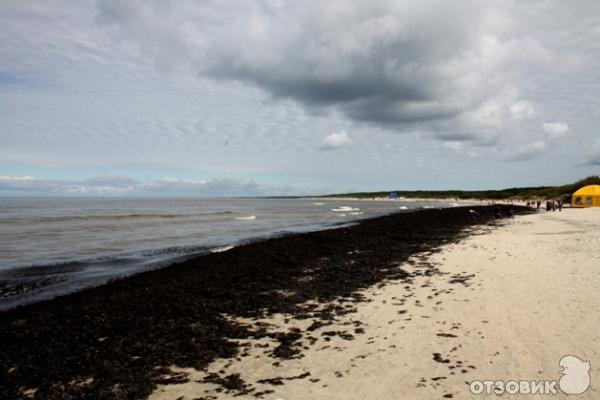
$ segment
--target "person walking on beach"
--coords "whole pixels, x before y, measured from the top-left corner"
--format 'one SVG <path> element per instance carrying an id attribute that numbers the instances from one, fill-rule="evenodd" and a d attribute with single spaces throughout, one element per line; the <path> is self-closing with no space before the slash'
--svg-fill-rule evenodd
<path id="1" fill-rule="evenodd" d="M 563 203 L 562 199 L 559 199 L 557 203 L 558 203 L 558 209 L 560 213 L 562 210 Z"/>

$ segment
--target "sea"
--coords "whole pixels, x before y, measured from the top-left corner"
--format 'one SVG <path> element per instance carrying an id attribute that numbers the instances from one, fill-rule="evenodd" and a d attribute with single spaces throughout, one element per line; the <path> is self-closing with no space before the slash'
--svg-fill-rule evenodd
<path id="1" fill-rule="evenodd" d="M 448 203 L 393 200 L 370 201 L 309 198 L 160 198 L 28 198 L 0 197 L 0 310 L 5 310 L 103 284 L 110 280 L 161 267 L 207 253 L 225 251 L 245 243 L 288 234 L 329 229 L 353 224 L 362 219 L 421 208 L 448 207 Z"/>

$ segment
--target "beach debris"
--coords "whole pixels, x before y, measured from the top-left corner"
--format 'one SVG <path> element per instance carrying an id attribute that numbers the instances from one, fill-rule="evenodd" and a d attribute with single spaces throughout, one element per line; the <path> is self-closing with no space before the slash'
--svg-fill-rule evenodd
<path id="1" fill-rule="evenodd" d="M 257 381 L 257 383 L 262 384 L 279 385 L 283 385 L 285 380 L 296 380 L 303 379 L 311 375 L 310 372 L 306 372 L 296 376 L 286 377 L 281 377 L 262 379 Z M 311 379 L 311 381 L 319 381 L 318 379 L 316 380 Z"/>
<path id="2" fill-rule="evenodd" d="M 179 384 L 183 383 L 188 382 L 188 378 L 189 374 L 185 372 L 176 372 L 168 370 L 165 374 L 160 376 L 161 377 L 156 378 L 156 382 L 164 385 Z"/>
<path id="3" fill-rule="evenodd" d="M 21 394 L 26 397 L 29 398 L 34 398 L 34 397 L 38 390 L 37 388 L 24 388 L 21 390 Z"/>
<path id="4" fill-rule="evenodd" d="M 469 280 L 476 276 L 475 275 L 475 274 L 464 275 L 458 274 L 454 274 L 449 281 L 449 283 L 460 283 L 466 286 L 469 286 Z"/>
<path id="5" fill-rule="evenodd" d="M 204 383 L 209 383 L 216 384 L 225 389 L 227 393 L 234 392 L 241 395 L 243 394 L 247 394 L 255 390 L 240 377 L 240 374 L 231 374 L 222 378 L 219 374 L 211 373 L 201 380 Z"/>
<path id="6" fill-rule="evenodd" d="M 433 360 L 437 362 L 446 364 L 450 363 L 450 360 L 442 357 L 441 353 L 433 353 Z"/>
<path id="7" fill-rule="evenodd" d="M 292 328 L 289 332 L 276 334 L 275 338 L 281 343 L 272 351 L 272 356 L 283 359 L 289 359 L 298 358 L 302 357 L 300 349 L 301 345 L 299 341 L 302 337 L 301 331 L 297 328 Z"/>

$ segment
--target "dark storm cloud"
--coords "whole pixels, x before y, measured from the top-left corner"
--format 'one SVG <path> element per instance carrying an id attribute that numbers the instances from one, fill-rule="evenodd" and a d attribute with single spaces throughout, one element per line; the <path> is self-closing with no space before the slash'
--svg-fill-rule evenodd
<path id="1" fill-rule="evenodd" d="M 164 29 L 164 22 L 174 18 L 174 10 L 162 3 L 141 3 L 134 7 L 117 2 L 100 2 L 98 21 L 120 29 L 118 33 L 156 56 L 163 56 L 165 63 L 174 62 L 170 53 L 176 37 L 180 38 L 179 46 L 189 50 L 185 58 L 200 70 L 200 74 L 222 80 L 242 81 L 260 87 L 276 98 L 294 99 L 310 111 L 320 112 L 332 107 L 355 121 L 388 126 L 425 123 L 431 120 L 448 120 L 476 107 L 482 101 L 491 97 L 487 90 L 493 90 L 503 83 L 491 82 L 483 86 L 476 80 L 480 78 L 491 79 L 485 69 L 474 70 L 482 60 L 480 52 L 482 7 L 481 3 L 466 1 L 461 7 L 445 2 L 342 2 L 245 2 L 236 3 L 236 9 L 228 7 L 226 3 L 209 3 L 189 21 L 189 29 L 198 28 L 198 36 L 192 38 L 183 34 L 185 26 L 181 24 L 170 30 Z M 220 18 L 220 26 L 214 22 Z"/>
<path id="2" fill-rule="evenodd" d="M 335 107 L 354 120 L 382 124 L 399 124 L 451 118 L 461 111 L 468 103 L 448 96 L 457 86 L 455 79 L 461 76 L 448 62 L 462 56 L 476 38 L 472 31 L 477 22 L 470 19 L 468 10 L 460 10 L 449 4 L 437 3 L 434 9 L 405 3 L 397 7 L 388 2 L 376 2 L 372 4 L 348 2 L 337 4 L 340 8 L 338 13 L 324 5 L 273 7 L 270 17 L 256 12 L 246 20 L 234 19 L 232 30 L 215 34 L 210 50 L 210 61 L 202 66 L 203 73 L 217 78 L 246 81 L 258 85 L 276 97 L 291 98 L 310 108 Z"/>
<path id="3" fill-rule="evenodd" d="M 585 19 L 588 13 L 582 8 L 552 3 L 552 13 L 536 1 L 526 8 L 510 1 L 491 4 L 474 0 L 450 1 L 306 1 L 298 2 L 245 0 L 233 3 L 208 1 L 202 3 L 138 2 L 124 4 L 116 1 L 99 2 L 97 20 L 115 30 L 120 39 L 132 42 L 153 56 L 157 65 L 187 64 L 198 71 L 200 76 L 225 81 L 239 81 L 261 88 L 276 99 L 293 99 L 311 113 L 339 112 L 352 121 L 402 131 L 420 130 L 430 132 L 434 139 L 494 144 L 494 137 L 534 116 L 534 99 L 525 99 L 522 88 L 530 84 L 535 75 L 556 73 L 567 74 L 585 65 L 585 56 L 577 54 L 578 50 L 560 48 L 569 40 L 554 34 L 556 30 L 571 26 L 578 18 Z M 532 21 L 540 22 L 531 28 Z"/>

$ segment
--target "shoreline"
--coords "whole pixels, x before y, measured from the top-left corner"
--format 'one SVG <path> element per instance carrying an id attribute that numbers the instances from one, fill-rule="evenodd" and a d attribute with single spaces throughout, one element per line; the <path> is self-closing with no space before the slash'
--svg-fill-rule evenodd
<path id="1" fill-rule="evenodd" d="M 442 203 L 464 205 L 488 205 L 495 204 L 520 205 L 524 206 L 528 200 L 518 199 L 496 199 L 464 198 L 451 197 L 441 198 L 402 197 L 398 197 L 397 199 L 392 199 L 388 197 L 375 197 L 371 198 L 359 197 L 334 197 L 312 198 L 309 199 L 321 200 L 344 201 L 342 200 L 353 201 L 378 201 L 401 202 L 421 202 Z"/>
<path id="2" fill-rule="evenodd" d="M 0 360 L 7 385 L 1 388 L 3 396 L 10 398 L 36 393 L 46 397 L 146 397 L 160 385 L 188 380 L 172 373 L 171 366 L 201 370 L 217 359 L 239 358 L 245 355 L 243 340 L 265 338 L 279 343 L 269 352 L 275 363 L 296 358 L 306 350 L 300 345 L 313 331 L 285 330 L 270 331 L 257 323 L 245 326 L 235 322 L 236 318 L 258 319 L 268 315 L 283 314 L 296 321 L 309 321 L 313 330 L 332 323 L 336 318 L 354 312 L 355 306 L 365 300 L 359 291 L 391 279 L 409 282 L 415 276 L 392 266 L 417 254 L 436 252 L 439 247 L 465 237 L 470 226 L 485 224 L 492 219 L 493 208 L 480 206 L 481 219 L 473 221 L 468 218 L 468 208 L 460 207 L 400 213 L 364 220 L 354 226 L 288 236 L 240 246 L 226 252 L 207 255 L 161 269 L 147 272 L 59 298 L 0 313 L 0 337 L 5 345 Z M 225 388 L 251 390 L 233 377 L 212 376 L 207 379 Z M 524 208 L 516 208 L 517 212 L 530 212 Z"/>
<path id="3" fill-rule="evenodd" d="M 29 244 L 23 238 L 28 236 L 8 234 L 3 248 L 8 250 L 9 255 L 0 269 L 0 311 L 7 310 L 102 285 L 113 279 L 119 279 L 139 273 L 167 266 L 187 259 L 233 247 L 297 233 L 325 230 L 354 224 L 361 220 L 415 208 L 422 204 L 427 208 L 431 203 L 407 203 L 402 207 L 389 203 L 366 204 L 351 201 L 315 202 L 305 199 L 301 203 L 301 213 L 310 214 L 305 220 L 299 214 L 284 221 L 287 207 L 290 212 L 298 206 L 275 203 L 275 213 L 259 212 L 258 217 L 239 209 L 239 204 L 222 205 L 224 212 L 190 213 L 193 218 L 214 215 L 222 216 L 235 234 L 229 235 L 224 224 L 217 221 L 217 232 L 200 226 L 209 226 L 214 220 L 206 224 L 175 217 L 184 217 L 190 210 L 186 209 L 170 212 L 165 225 L 152 228 L 131 229 L 132 235 L 139 235 L 135 243 L 127 245 L 128 238 L 118 233 L 129 230 L 126 220 L 118 222 L 120 228 L 110 232 L 99 221 L 107 216 L 108 212 L 78 216 L 79 227 L 64 226 L 56 216 L 52 217 L 52 225 L 42 225 L 39 229 L 33 226 L 15 224 L 10 232 L 17 232 L 21 229 L 31 232 L 42 232 L 38 245 L 27 251 Z M 145 210 L 146 214 L 139 215 L 132 211 L 125 216 L 135 218 L 135 223 L 149 226 L 157 221 L 144 217 L 154 217 L 151 211 Z M 63 233 L 65 238 L 71 236 L 71 240 L 62 240 L 52 243 L 50 234 L 42 234 L 46 230 Z M 170 236 L 169 225 L 186 233 L 161 240 L 165 233 Z M 74 237 L 70 229 L 81 229 L 82 235 Z M 10 251 L 11 247 L 22 249 L 20 254 Z M 150 245 L 141 244 L 145 237 Z M 66 219 L 74 218 L 60 214 Z"/>
<path id="4" fill-rule="evenodd" d="M 83 285 L 72 284 L 76 289 L 70 288 L 66 290 L 56 290 L 56 292 L 40 296 L 33 291 L 24 291 L 18 294 L 21 298 L 4 304 L 0 301 L 0 314 L 9 311 L 49 301 L 106 285 L 112 282 L 128 279 L 137 275 L 162 269 L 168 268 L 173 265 L 179 264 L 212 254 L 225 252 L 238 247 L 298 234 L 317 232 L 338 229 L 360 223 L 361 219 L 351 221 L 340 222 L 330 225 L 324 225 L 317 228 L 291 233 L 276 233 L 265 235 L 260 235 L 243 239 L 237 242 L 220 245 L 202 247 L 197 245 L 199 250 L 191 254 L 184 254 L 165 259 L 161 259 L 151 262 L 152 267 L 123 273 L 100 279 L 98 283 L 87 283 Z M 0 278 L 6 279 L 14 276 L 18 277 L 26 274 L 31 271 L 38 272 L 46 268 L 53 268 L 63 271 L 88 263 L 91 265 L 97 259 L 102 260 L 102 257 L 88 259 L 76 259 L 71 261 L 54 264 L 25 266 L 0 271 Z M 157 249 L 146 249 L 139 252 L 152 251 Z M 11 289 L 7 284 L 3 290 Z M 31 299 L 31 295 L 39 297 Z M 105 261 L 96 261 L 100 263 Z"/>

